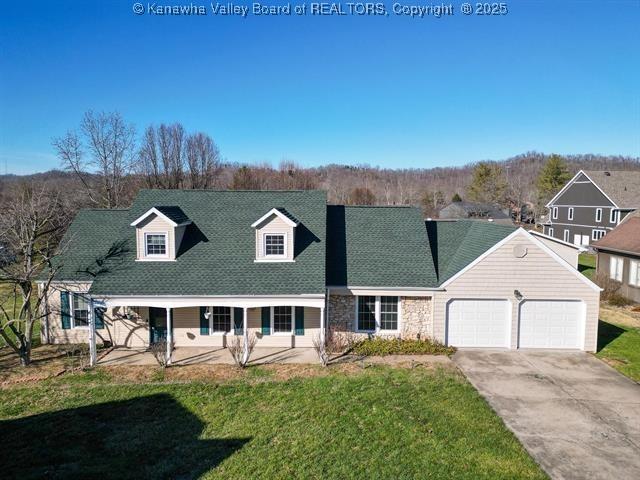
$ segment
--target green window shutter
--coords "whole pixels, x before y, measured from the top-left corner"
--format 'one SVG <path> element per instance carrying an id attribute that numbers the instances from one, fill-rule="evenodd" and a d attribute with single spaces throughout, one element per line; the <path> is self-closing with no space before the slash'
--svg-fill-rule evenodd
<path id="1" fill-rule="evenodd" d="M 63 329 L 71 329 L 70 301 L 70 296 L 69 292 L 63 291 L 65 292 L 61 292 L 61 320 Z"/>
<path id="2" fill-rule="evenodd" d="M 104 313 L 106 312 L 106 308 L 102 307 L 96 307 L 95 306 L 94 311 L 95 329 L 104 329 Z"/>
<path id="3" fill-rule="evenodd" d="M 200 334 L 203 335 L 209 335 L 209 319 L 205 316 L 207 311 L 207 307 L 200 306 Z"/>
<path id="4" fill-rule="evenodd" d="M 295 335 L 304 335 L 304 307 L 295 307 Z"/>
<path id="5" fill-rule="evenodd" d="M 262 307 L 261 317 L 262 321 L 262 334 L 265 335 L 270 335 L 270 307 Z"/>
<path id="6" fill-rule="evenodd" d="M 243 335 L 244 331 L 243 330 L 244 325 L 243 310 L 242 308 L 234 308 L 234 334 L 237 335 Z"/>

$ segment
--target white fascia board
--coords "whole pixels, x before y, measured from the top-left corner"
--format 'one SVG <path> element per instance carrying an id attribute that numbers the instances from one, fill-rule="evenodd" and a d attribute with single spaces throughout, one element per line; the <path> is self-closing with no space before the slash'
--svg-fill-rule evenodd
<path id="1" fill-rule="evenodd" d="M 117 307 L 121 306 L 138 307 L 181 308 L 204 306 L 221 306 L 245 308 L 254 308 L 266 306 L 302 306 L 320 308 L 325 306 L 325 294 L 310 294 L 308 295 L 254 296 L 181 296 L 119 296 L 95 295 L 94 298 L 103 301 L 107 307 Z"/>
<path id="2" fill-rule="evenodd" d="M 250 226 L 255 229 L 272 215 L 275 215 L 282 219 L 286 224 L 292 227 L 296 227 L 298 224 L 285 215 L 281 212 L 275 208 L 273 208 Z"/>
<path id="3" fill-rule="evenodd" d="M 616 209 L 619 209 L 618 205 L 596 184 L 586 173 L 582 172 L 589 180 L 613 205 Z"/>
<path id="4" fill-rule="evenodd" d="M 533 235 L 542 238 L 558 243 L 565 246 L 573 248 L 580 251 L 587 251 L 587 249 L 581 246 L 576 245 L 545 234 L 538 232 L 534 230 L 529 230 L 528 232 Z M 572 224 L 554 224 L 557 225 L 574 225 Z"/>
<path id="5" fill-rule="evenodd" d="M 574 176 L 574 177 L 570 179 L 562 189 L 545 205 L 548 209 L 552 203 L 567 189 L 574 183 L 576 179 L 580 174 L 584 174 L 583 170 L 579 170 Z"/>
<path id="6" fill-rule="evenodd" d="M 191 224 L 191 220 L 178 224 L 154 207 L 152 208 L 132 222 L 130 225 L 135 227 L 136 226 L 145 219 L 152 214 L 154 214 L 162 218 L 173 227 L 185 226 Z"/>
<path id="7" fill-rule="evenodd" d="M 358 286 L 327 286 L 327 289 L 338 295 L 369 296 L 396 296 L 429 297 L 433 296 L 433 292 L 444 290 L 441 288 L 409 287 L 380 287 Z"/>

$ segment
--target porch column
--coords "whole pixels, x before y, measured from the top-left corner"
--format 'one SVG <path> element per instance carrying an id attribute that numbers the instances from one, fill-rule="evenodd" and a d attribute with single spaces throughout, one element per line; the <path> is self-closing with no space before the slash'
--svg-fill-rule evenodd
<path id="1" fill-rule="evenodd" d="M 326 338 L 325 319 L 325 309 L 324 307 L 320 307 L 320 336 L 321 344 L 324 346 Z"/>
<path id="2" fill-rule="evenodd" d="M 243 307 L 243 350 L 244 348 L 243 355 L 243 364 L 247 363 L 249 356 L 249 351 L 248 338 L 249 340 L 248 331 L 248 309 L 245 307 Z"/>
<path id="3" fill-rule="evenodd" d="M 93 298 L 89 300 L 89 340 L 90 366 L 95 366 L 97 362 L 96 334 L 95 323 L 95 314 Z"/>
<path id="4" fill-rule="evenodd" d="M 171 308 L 167 306 L 166 311 L 166 322 L 167 326 L 166 341 L 166 349 L 167 347 L 166 355 L 167 365 L 171 365 L 172 345 L 171 312 Z"/>

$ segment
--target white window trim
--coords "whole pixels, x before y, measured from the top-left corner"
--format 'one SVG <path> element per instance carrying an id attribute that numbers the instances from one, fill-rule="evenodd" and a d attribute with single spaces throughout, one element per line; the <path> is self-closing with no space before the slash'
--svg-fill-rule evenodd
<path id="1" fill-rule="evenodd" d="M 564 229 L 563 236 L 563 241 L 568 242 L 569 244 L 570 236 L 570 231 L 568 229 Z"/>
<path id="2" fill-rule="evenodd" d="M 221 331 L 214 331 L 213 326 L 213 310 L 214 306 L 207 307 L 207 311 L 209 314 L 209 335 L 214 336 L 223 336 L 233 334 L 234 328 L 234 314 L 233 307 L 221 306 L 219 307 L 223 308 L 228 308 L 230 312 L 230 330 L 225 332 Z"/>
<path id="3" fill-rule="evenodd" d="M 144 232 L 144 243 L 143 248 L 144 258 L 151 259 L 169 259 L 169 237 L 168 232 Z M 156 236 L 160 235 L 164 236 L 165 240 L 165 254 L 149 254 L 147 250 L 147 235 L 156 235 Z"/>
<path id="4" fill-rule="evenodd" d="M 554 236 L 554 229 L 553 227 L 549 227 L 548 230 L 548 235 L 552 237 Z"/>
<path id="5" fill-rule="evenodd" d="M 286 233 L 282 232 L 262 232 L 262 250 L 261 255 L 263 259 L 274 259 L 272 260 L 281 259 L 288 259 L 288 237 Z M 268 254 L 266 252 L 266 236 L 283 236 L 284 246 L 283 253 L 282 255 Z"/>
<path id="6" fill-rule="evenodd" d="M 393 330 L 384 330 L 380 328 L 381 322 L 381 296 L 375 296 L 375 307 L 374 313 L 375 317 L 375 330 L 359 330 L 358 325 L 359 303 L 358 299 L 362 296 L 373 296 L 375 295 L 359 295 L 355 297 L 355 311 L 354 330 L 356 333 L 379 334 L 397 334 L 401 332 L 402 309 L 402 297 L 397 296 L 398 302 L 398 312 L 397 329 Z M 385 296 L 395 296 L 393 295 L 382 295 Z"/>
<path id="7" fill-rule="evenodd" d="M 91 303 L 88 297 L 88 292 L 74 292 L 68 291 L 71 297 L 70 302 L 70 308 L 71 328 L 79 330 L 88 330 L 90 325 L 75 326 L 75 299 L 76 295 L 83 296 L 87 297 L 88 306 L 87 304 L 88 315 L 87 320 L 90 324 L 90 315 L 92 314 L 91 309 Z"/>
<path id="8" fill-rule="evenodd" d="M 612 256 L 610 258 L 610 270 L 609 274 L 610 278 L 616 281 L 622 281 L 623 276 L 624 264 L 624 260 L 622 257 Z M 614 267 L 615 264 L 615 269 Z"/>
<path id="9" fill-rule="evenodd" d="M 595 216 L 595 220 L 597 223 L 601 223 L 602 221 L 602 208 L 597 208 L 596 211 Z"/>
<path id="10" fill-rule="evenodd" d="M 629 285 L 636 287 L 640 287 L 640 261 L 630 260 L 629 282 L 628 280 Z M 635 272 L 635 278 L 633 277 Z"/>
<path id="11" fill-rule="evenodd" d="M 270 306 L 270 329 L 271 335 L 278 336 L 288 336 L 295 335 L 295 310 L 296 310 L 295 306 L 283 305 L 278 305 L 278 306 L 291 308 L 291 331 L 287 332 L 286 331 L 276 332 L 274 328 L 274 316 L 275 306 Z"/>
<path id="12" fill-rule="evenodd" d="M 573 220 L 574 218 L 574 209 L 575 208 L 571 207 L 569 208 L 568 209 L 568 220 Z"/>
<path id="13" fill-rule="evenodd" d="M 618 210 L 612 209 L 611 208 L 609 223 L 616 223 L 618 218 Z"/>
<path id="14" fill-rule="evenodd" d="M 601 239 L 602 238 L 606 235 L 606 230 L 600 229 L 593 229 L 592 232 L 592 237 L 591 235 L 592 240 L 596 241 Z M 597 236 L 596 234 L 600 232 L 602 235 L 598 237 Z"/>
<path id="15" fill-rule="evenodd" d="M 552 209 L 552 219 L 557 219 L 558 217 L 558 207 L 555 207 L 555 205 Z"/>

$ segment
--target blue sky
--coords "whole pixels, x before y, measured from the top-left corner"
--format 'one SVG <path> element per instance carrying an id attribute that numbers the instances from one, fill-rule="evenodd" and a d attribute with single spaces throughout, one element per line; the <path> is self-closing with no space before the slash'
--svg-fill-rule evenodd
<path id="1" fill-rule="evenodd" d="M 564 153 L 640 154 L 640 1 L 509 1 L 509 14 L 495 17 L 463 16 L 458 2 L 453 2 L 454 16 L 436 19 L 388 16 L 170 17 L 133 14 L 131 1 L 58 1 L 3 2 L 0 31 L 0 172 L 25 173 L 59 167 L 50 139 L 78 126 L 84 110 L 118 110 L 141 131 L 147 124 L 180 121 L 189 129 L 210 133 L 228 161 L 274 163 L 286 158 L 307 166 L 335 163 L 368 164 L 389 167 L 424 167 L 458 165 L 483 159 L 500 159 L 531 150 Z M 162 0 L 155 4 L 181 4 L 179 0 Z M 210 9 L 209 2 L 194 2 Z M 429 4 L 416 0 L 407 4 Z"/>

